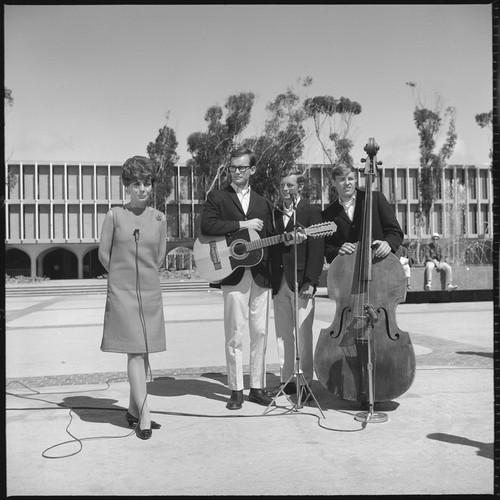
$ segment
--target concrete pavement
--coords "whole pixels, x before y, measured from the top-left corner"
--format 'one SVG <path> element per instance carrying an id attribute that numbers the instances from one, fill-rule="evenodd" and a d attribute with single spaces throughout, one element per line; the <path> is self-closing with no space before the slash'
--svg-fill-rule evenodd
<path id="1" fill-rule="evenodd" d="M 402 304 L 397 309 L 398 327 L 409 332 L 418 361 L 414 383 L 404 395 L 375 409 L 387 413 L 388 422 L 364 424 L 355 420 L 357 405 L 336 399 L 315 380 L 311 386 L 326 418 L 313 403 L 298 409 L 284 396 L 278 399 L 278 408 L 264 415 L 265 408 L 246 400 L 241 411 L 229 411 L 225 407 L 229 392 L 226 386 L 221 292 L 213 290 L 163 293 L 168 351 L 150 356 L 154 380 L 148 384 L 148 400 L 153 419 L 162 425 L 147 442 L 137 439 L 124 420 L 129 394 L 124 355 L 100 352 L 105 294 L 6 297 L 6 421 L 7 495 L 133 495 L 359 495 L 406 494 L 494 494 L 494 467 L 493 302 Z M 273 387 L 280 381 L 272 309 L 269 324 L 267 387 Z M 315 337 L 332 322 L 336 305 L 320 293 L 314 325 Z M 248 337 L 243 353 L 248 360 Z"/>

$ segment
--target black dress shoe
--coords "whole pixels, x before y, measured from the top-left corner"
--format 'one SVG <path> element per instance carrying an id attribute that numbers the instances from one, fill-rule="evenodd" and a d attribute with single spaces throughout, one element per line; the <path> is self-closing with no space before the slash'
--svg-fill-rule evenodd
<path id="1" fill-rule="evenodd" d="M 250 391 L 248 399 L 251 402 L 253 402 L 263 406 L 267 406 L 271 403 L 273 398 L 265 391 L 262 389 L 255 389 L 251 388 Z"/>
<path id="2" fill-rule="evenodd" d="M 143 440 L 146 440 L 151 438 L 152 434 L 152 432 L 151 428 L 141 430 L 140 425 L 137 425 L 136 429 L 136 433 L 137 437 Z"/>
<path id="3" fill-rule="evenodd" d="M 138 418 L 134 417 L 132 414 L 127 411 L 125 417 L 128 423 L 129 427 L 133 427 L 134 425 L 138 423 Z M 161 424 L 156 423 L 155 421 L 151 421 L 151 429 L 159 429 L 161 428 Z"/>
<path id="4" fill-rule="evenodd" d="M 243 391 L 241 390 L 239 391 L 232 391 L 231 396 L 227 404 L 226 403 L 226 408 L 230 410 L 237 410 L 242 408 L 243 400 Z"/>

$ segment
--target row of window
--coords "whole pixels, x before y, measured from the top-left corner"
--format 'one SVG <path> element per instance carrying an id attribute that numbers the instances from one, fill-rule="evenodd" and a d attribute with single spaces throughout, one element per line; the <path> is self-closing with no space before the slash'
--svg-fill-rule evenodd
<path id="1" fill-rule="evenodd" d="M 52 165 L 8 164 L 9 188 L 5 196 L 8 200 L 120 200 L 124 197 L 123 186 L 121 180 L 121 165 L 66 165 L 56 164 Z M 450 194 L 445 191 L 452 182 L 465 187 L 468 200 L 483 200 L 491 198 L 491 174 L 488 168 L 479 169 L 473 166 L 450 166 L 444 170 L 444 184 L 440 182 L 438 188 L 438 199 L 450 199 Z M 381 189 L 390 201 L 408 200 L 412 201 L 419 199 L 418 167 L 384 167 L 379 170 Z M 200 184 L 190 168 L 179 166 L 173 178 L 173 189 L 167 201 L 204 200 L 205 188 Z M 307 169 L 307 175 L 311 184 L 324 187 L 327 181 L 323 171 L 326 167 L 321 164 Z M 322 202 L 326 193 L 324 189 L 313 190 L 315 201 Z"/>
<path id="2" fill-rule="evenodd" d="M 105 216 L 111 205 L 107 204 L 32 204 L 25 203 L 6 206 L 7 226 L 6 237 L 7 241 L 18 240 L 54 240 L 52 239 L 98 241 Z M 202 210 L 202 205 L 196 204 L 193 211 L 191 205 L 182 205 L 172 204 L 167 206 L 167 237 L 174 239 L 194 238 L 196 231 L 195 227 Z"/>
<path id="3" fill-rule="evenodd" d="M 6 206 L 7 224 L 6 240 L 47 240 L 58 239 L 99 240 L 100 232 L 106 213 L 110 209 L 110 204 L 24 204 Z M 479 235 L 490 235 L 491 207 L 486 203 L 470 204 L 466 207 L 457 207 L 450 203 L 448 204 L 436 204 L 431 215 L 431 219 L 423 226 L 417 204 L 396 204 L 396 215 L 404 233 L 410 237 L 422 236 L 432 231 L 436 231 L 442 234 Z M 194 238 L 198 233 L 197 229 L 202 209 L 202 204 L 168 204 L 167 209 L 167 223 L 168 237 L 172 239 Z"/>
<path id="4" fill-rule="evenodd" d="M 105 214 L 112 205 L 121 204 L 126 197 L 121 180 L 121 165 L 101 165 L 21 164 L 8 164 L 9 186 L 6 195 L 6 241 L 68 239 L 97 241 Z M 436 231 L 444 235 L 452 234 L 470 236 L 491 235 L 492 207 L 491 193 L 492 183 L 490 169 L 486 167 L 462 166 L 450 166 L 445 169 L 438 187 L 439 198 L 435 204 L 429 220 L 423 220 L 419 210 L 418 167 L 384 167 L 380 169 L 376 188 L 382 191 L 394 207 L 395 212 L 405 234 L 409 237 L 424 236 Z M 195 237 L 205 191 L 200 189 L 192 170 L 179 165 L 173 178 L 173 189 L 167 201 L 168 238 L 173 239 L 189 239 Z M 313 195 L 311 201 L 323 208 L 329 203 L 328 190 L 328 169 L 322 165 L 315 165 L 306 170 L 310 183 L 317 188 L 310 190 Z"/>

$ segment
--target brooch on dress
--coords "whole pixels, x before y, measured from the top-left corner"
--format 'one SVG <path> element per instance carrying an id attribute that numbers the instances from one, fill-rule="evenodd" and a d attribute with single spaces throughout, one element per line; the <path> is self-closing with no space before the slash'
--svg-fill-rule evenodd
<path id="1" fill-rule="evenodd" d="M 161 221 L 162 220 L 162 216 L 160 215 L 156 215 L 156 219 L 157 221 Z"/>

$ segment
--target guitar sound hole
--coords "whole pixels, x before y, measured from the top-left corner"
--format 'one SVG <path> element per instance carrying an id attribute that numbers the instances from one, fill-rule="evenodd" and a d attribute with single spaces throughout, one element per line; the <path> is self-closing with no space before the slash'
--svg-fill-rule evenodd
<path id="1" fill-rule="evenodd" d="M 244 244 L 243 244 L 240 243 L 235 245 L 233 250 L 236 255 L 241 256 L 245 254 L 246 252 L 246 248 Z"/>

